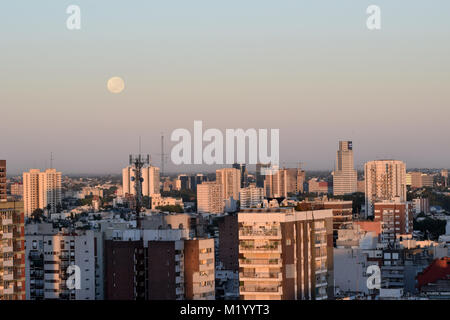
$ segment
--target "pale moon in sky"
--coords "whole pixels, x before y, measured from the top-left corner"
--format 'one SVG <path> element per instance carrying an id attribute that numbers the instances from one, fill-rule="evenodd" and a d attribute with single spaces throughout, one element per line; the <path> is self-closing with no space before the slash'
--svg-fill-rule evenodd
<path id="1" fill-rule="evenodd" d="M 109 79 L 107 83 L 107 89 L 112 93 L 118 93 L 122 92 L 125 86 L 124 81 L 122 78 L 118 77 L 113 77 Z"/>

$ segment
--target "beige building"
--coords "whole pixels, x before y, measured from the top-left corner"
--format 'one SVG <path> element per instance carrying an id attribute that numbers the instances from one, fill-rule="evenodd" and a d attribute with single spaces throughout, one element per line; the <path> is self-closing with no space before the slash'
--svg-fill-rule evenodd
<path id="1" fill-rule="evenodd" d="M 178 205 L 182 208 L 185 207 L 181 198 L 167 197 L 163 197 L 159 194 L 154 194 L 151 198 L 151 208 L 153 209 L 157 207 L 164 206 L 174 206 Z"/>
<path id="2" fill-rule="evenodd" d="M 399 201 L 403 202 L 407 200 L 406 195 L 406 165 L 404 162 L 396 160 L 376 160 L 365 163 L 365 194 L 366 216 L 372 216 L 374 212 L 374 203 L 386 200 L 393 200 L 397 198 Z"/>
<path id="3" fill-rule="evenodd" d="M 333 173 L 333 195 L 342 195 L 355 193 L 357 190 L 357 173 L 354 167 L 354 158 L 352 146 L 352 141 L 339 141 L 339 150 L 337 151 L 336 162 L 336 168 Z"/>
<path id="4" fill-rule="evenodd" d="M 142 176 L 143 180 L 142 185 L 142 192 L 143 196 L 148 196 L 150 197 L 155 194 L 160 194 L 160 168 L 153 166 L 148 166 L 143 168 L 142 169 Z M 132 166 L 128 166 L 122 170 L 122 179 L 123 195 L 128 194 L 135 195 L 135 184 L 134 180 L 135 176 L 134 168 Z"/>
<path id="5" fill-rule="evenodd" d="M 184 263 L 185 289 L 185 298 L 188 300 L 215 300 L 215 278 L 214 239 L 202 239 L 184 240 L 184 254 L 185 258 Z"/>
<path id="6" fill-rule="evenodd" d="M 0 201 L 6 201 L 7 199 L 7 192 L 6 173 L 6 160 L 0 160 Z"/>
<path id="7" fill-rule="evenodd" d="M 240 295 L 242 300 L 323 300 L 332 295 L 333 289 L 333 217 L 332 210 L 322 210 L 297 212 L 292 208 L 266 208 L 242 210 L 238 215 L 239 233 L 239 265 Z"/>
<path id="8" fill-rule="evenodd" d="M 1 201 L 0 206 L 0 236 L 1 241 L 0 248 L 0 300 L 25 300 L 25 257 L 24 234 L 24 219 L 23 202 L 13 202 Z"/>
<path id="9" fill-rule="evenodd" d="M 223 188 L 222 184 L 214 182 L 204 182 L 197 186 L 197 211 L 200 213 L 211 213 L 218 214 L 224 212 L 224 203 Z"/>
<path id="10" fill-rule="evenodd" d="M 239 198 L 239 194 L 241 183 L 241 175 L 240 170 L 233 168 L 224 168 L 216 170 L 216 182 L 222 185 L 223 198 L 228 200 L 231 196 L 236 202 Z"/>
<path id="11" fill-rule="evenodd" d="M 265 194 L 266 197 L 271 198 L 287 197 L 288 189 L 288 171 L 285 169 L 267 169 L 264 182 Z"/>
<path id="12" fill-rule="evenodd" d="M 58 209 L 61 205 L 61 172 L 57 172 L 56 169 L 46 169 L 43 173 L 38 169 L 32 169 L 29 171 L 23 173 L 23 196 L 25 216 L 29 217 L 36 209 L 45 209 L 50 207 L 49 213 L 57 213 Z"/>

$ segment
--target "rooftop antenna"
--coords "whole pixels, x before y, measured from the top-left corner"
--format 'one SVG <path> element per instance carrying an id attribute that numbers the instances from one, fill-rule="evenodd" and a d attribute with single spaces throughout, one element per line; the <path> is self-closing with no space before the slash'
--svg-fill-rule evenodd
<path id="1" fill-rule="evenodd" d="M 51 151 L 50 158 L 50 169 L 54 168 L 53 167 L 53 154 Z"/>
<path id="2" fill-rule="evenodd" d="M 136 182 L 134 183 L 135 191 L 135 212 L 137 224 L 137 228 L 140 229 L 141 227 L 141 219 L 140 214 L 143 203 L 142 184 L 143 180 L 142 175 L 142 170 L 144 166 L 150 164 L 150 157 L 148 154 L 144 156 L 140 153 L 141 151 L 141 137 L 139 137 L 139 155 L 129 155 L 129 163 L 132 168 L 133 172 L 135 173 L 133 177 L 131 177 L 131 181 Z"/>
<path id="3" fill-rule="evenodd" d="M 161 177 L 164 176 L 164 165 L 167 159 L 167 156 L 164 151 L 164 134 L 165 133 L 161 132 L 161 153 L 159 154 L 157 154 L 161 156 Z"/>

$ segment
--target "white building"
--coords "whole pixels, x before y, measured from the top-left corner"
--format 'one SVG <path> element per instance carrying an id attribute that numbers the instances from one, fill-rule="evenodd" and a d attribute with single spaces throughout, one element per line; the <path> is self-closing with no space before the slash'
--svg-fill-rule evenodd
<path id="1" fill-rule="evenodd" d="M 142 192 L 143 196 L 151 196 L 155 194 L 160 194 L 160 168 L 153 166 L 149 166 L 142 168 L 142 176 L 143 180 L 142 185 Z M 122 170 L 122 191 L 123 195 L 128 194 L 135 195 L 135 174 L 134 169 L 131 165 Z"/>
<path id="2" fill-rule="evenodd" d="M 55 232 L 51 229 L 42 231 L 28 230 L 25 237 L 26 249 L 25 275 L 26 279 L 26 300 L 53 299 L 76 300 L 94 300 L 103 298 L 102 241 L 100 234 L 94 235 L 94 231 L 89 230 L 76 233 Z M 80 272 L 80 288 L 73 288 L 67 287 L 68 270 L 69 266 L 76 266 Z"/>
<path id="3" fill-rule="evenodd" d="M 250 186 L 246 188 L 242 188 L 240 191 L 240 207 L 243 208 L 249 208 L 261 206 L 263 202 L 264 198 L 264 190 L 263 188 L 259 188 L 253 185 L 250 185 Z"/>

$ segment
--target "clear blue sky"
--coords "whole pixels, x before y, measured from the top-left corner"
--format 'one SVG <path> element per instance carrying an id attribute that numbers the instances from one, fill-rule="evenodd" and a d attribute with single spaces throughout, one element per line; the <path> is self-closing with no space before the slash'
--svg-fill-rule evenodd
<path id="1" fill-rule="evenodd" d="M 138 151 L 138 137 L 142 135 L 142 150 L 158 158 L 161 131 L 168 137 L 174 128 L 192 129 L 194 120 L 202 120 L 207 128 L 280 128 L 281 162 L 304 162 L 306 169 L 333 169 L 339 139 L 353 140 L 357 167 L 366 161 L 381 158 L 394 158 L 406 161 L 408 167 L 450 167 L 449 133 L 450 109 L 450 0 L 388 0 L 268 1 L 264 0 L 226 1 L 199 0 L 145 1 L 29 1 L 13 0 L 0 3 L 0 102 L 1 110 L 0 159 L 7 159 L 9 173 L 19 173 L 30 168 L 48 166 L 51 150 L 55 158 L 55 167 L 66 173 L 118 173 L 127 162 L 127 154 Z M 382 30 L 369 32 L 366 27 L 366 9 L 371 3 L 381 6 Z M 66 30 L 66 9 L 71 3 L 81 6 L 81 31 Z M 113 76 L 123 77 L 126 83 L 125 91 L 116 96 L 106 91 L 106 80 Z M 169 170 L 178 170 L 175 166 L 168 165 Z"/>

